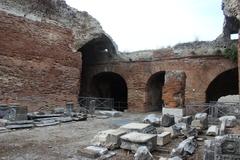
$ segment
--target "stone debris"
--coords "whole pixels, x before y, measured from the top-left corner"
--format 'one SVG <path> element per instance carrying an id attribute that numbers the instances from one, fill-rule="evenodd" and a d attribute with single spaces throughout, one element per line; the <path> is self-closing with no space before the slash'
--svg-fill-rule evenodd
<path id="1" fill-rule="evenodd" d="M 175 138 L 182 134 L 181 132 L 181 128 L 180 128 L 175 125 L 172 126 L 163 128 L 164 131 L 166 132 L 170 132 L 171 133 L 171 137 L 174 138 Z"/>
<path id="2" fill-rule="evenodd" d="M 4 127 L 8 121 L 9 120 L 4 119 L 0 119 L 0 127 Z"/>
<path id="3" fill-rule="evenodd" d="M 157 136 L 152 134 L 147 134 L 135 132 L 131 132 L 131 133 L 126 134 L 120 137 L 121 139 L 121 144 L 120 148 L 130 150 L 136 152 L 139 147 L 142 146 L 146 146 L 150 151 L 154 150 L 157 144 Z"/>
<path id="4" fill-rule="evenodd" d="M 226 127 L 235 127 L 237 123 L 237 120 L 235 116 L 223 116 L 218 119 L 222 122 L 225 121 L 226 121 Z"/>
<path id="5" fill-rule="evenodd" d="M 151 114 L 147 116 L 146 116 L 143 121 L 144 123 L 148 123 L 153 125 L 154 126 L 160 126 L 161 121 L 160 117 L 155 114 Z"/>
<path id="6" fill-rule="evenodd" d="M 231 160 L 235 160 L 240 159 L 240 154 L 239 150 L 240 146 L 240 135 L 238 134 L 232 134 L 234 135 L 229 134 L 231 135 L 218 136 L 214 138 L 216 139 L 211 140 L 207 140 L 205 141 L 204 150 L 204 156 L 203 160 L 226 160 L 224 159 Z"/>
<path id="7" fill-rule="evenodd" d="M 157 135 L 157 145 L 163 146 L 164 145 L 168 144 L 171 140 L 171 133 L 169 132 L 164 132 L 162 133 Z"/>
<path id="8" fill-rule="evenodd" d="M 190 136 L 197 137 L 198 137 L 198 130 L 195 128 L 190 128 L 187 130 L 183 130 L 182 133 L 187 137 L 192 137 Z"/>
<path id="9" fill-rule="evenodd" d="M 5 127 L 0 127 L 0 133 L 4 133 L 10 131 Z"/>
<path id="10" fill-rule="evenodd" d="M 108 149 L 106 148 L 94 146 L 88 146 L 88 147 L 78 150 L 78 154 L 79 154 L 84 157 L 88 158 L 92 158 L 94 159 L 99 157 L 103 155 L 108 153 Z"/>
<path id="11" fill-rule="evenodd" d="M 122 116 L 122 112 L 118 111 L 106 111 L 96 110 L 95 113 L 96 114 L 107 116 L 112 117 L 118 117 Z"/>
<path id="12" fill-rule="evenodd" d="M 219 131 L 219 135 L 225 135 L 226 127 L 226 121 L 222 121 L 220 127 Z"/>
<path id="13" fill-rule="evenodd" d="M 56 120 L 52 119 L 54 120 L 41 120 L 37 122 L 35 120 L 34 125 L 37 127 L 43 127 L 48 126 L 52 126 L 60 124 L 60 122 Z"/>
<path id="14" fill-rule="evenodd" d="M 120 129 L 126 130 L 128 132 L 134 132 L 145 133 L 156 134 L 157 132 L 156 128 L 151 125 L 152 124 L 138 123 L 128 123 L 128 124 L 121 126 Z"/>
<path id="15" fill-rule="evenodd" d="M 6 125 L 16 125 L 29 124 L 33 124 L 34 121 L 32 120 L 23 120 L 21 121 L 10 121 L 6 122 Z"/>
<path id="16" fill-rule="evenodd" d="M 134 155 L 134 160 L 154 160 L 152 154 L 151 154 L 146 146 L 140 146 L 137 150 L 135 154 Z"/>
<path id="17" fill-rule="evenodd" d="M 162 121 L 161 125 L 164 127 L 167 127 L 171 126 L 175 124 L 174 116 L 169 114 L 164 114 L 162 117 Z"/>
<path id="18" fill-rule="evenodd" d="M 186 139 L 179 144 L 177 148 L 173 149 L 171 153 L 171 157 L 179 156 L 180 157 L 185 157 L 187 155 L 192 155 L 194 152 L 197 146 L 197 144 L 194 138 L 195 137 L 190 137 Z"/>
<path id="19" fill-rule="evenodd" d="M 54 114 L 46 113 L 34 112 L 32 113 L 28 113 L 28 115 L 29 119 L 33 119 L 31 120 L 37 119 L 44 118 L 59 117 L 63 115 L 61 114 Z"/>
<path id="20" fill-rule="evenodd" d="M 185 108 L 171 108 L 163 107 L 162 111 L 162 115 L 169 114 L 174 116 L 175 123 L 178 123 L 181 118 L 185 116 L 185 111 L 186 113 Z"/>
<path id="21" fill-rule="evenodd" d="M 203 130 L 207 129 L 208 127 L 208 117 L 206 113 L 198 113 L 195 115 L 195 119 L 191 122 L 191 126 L 192 128 L 196 128 L 197 130 L 201 132 Z"/>
<path id="22" fill-rule="evenodd" d="M 33 128 L 34 126 L 34 124 L 22 124 L 18 125 L 7 125 L 6 128 L 9 129 L 20 129 Z"/>
<path id="23" fill-rule="evenodd" d="M 206 133 L 206 135 L 211 136 L 217 136 L 219 134 L 219 130 L 218 126 L 214 125 L 213 125 L 209 127 Z"/>
<path id="24" fill-rule="evenodd" d="M 184 123 L 189 126 L 190 126 L 193 120 L 192 116 L 186 116 L 182 117 L 179 121 L 180 123 Z"/>
<path id="25" fill-rule="evenodd" d="M 59 121 L 61 123 L 65 123 L 73 121 L 73 118 L 71 117 L 57 117 L 53 118 L 57 121 Z"/>
<path id="26" fill-rule="evenodd" d="M 98 133 L 93 139 L 92 141 L 91 141 L 93 145 L 98 146 L 103 146 L 108 148 L 109 149 L 115 149 L 120 147 L 120 137 L 128 132 L 124 131 L 126 130 L 116 129 L 114 130 L 112 129 L 108 130 L 99 132 Z"/>

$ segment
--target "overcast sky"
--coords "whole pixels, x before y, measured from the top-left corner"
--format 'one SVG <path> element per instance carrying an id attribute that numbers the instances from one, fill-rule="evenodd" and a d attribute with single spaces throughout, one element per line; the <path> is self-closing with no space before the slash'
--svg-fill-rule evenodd
<path id="1" fill-rule="evenodd" d="M 69 5 L 81 11 L 86 11 L 100 22 L 103 28 L 114 40 L 117 44 L 120 51 L 132 51 L 150 49 L 155 49 L 172 45 L 182 42 L 187 42 L 197 40 L 212 40 L 221 34 L 224 16 L 221 10 L 221 0 L 65 0 Z"/>

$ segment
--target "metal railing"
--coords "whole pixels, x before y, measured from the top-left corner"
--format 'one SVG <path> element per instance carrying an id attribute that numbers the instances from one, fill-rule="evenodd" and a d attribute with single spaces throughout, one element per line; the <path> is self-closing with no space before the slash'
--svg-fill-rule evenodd
<path id="1" fill-rule="evenodd" d="M 105 110 L 112 110 L 114 107 L 114 100 L 111 98 L 105 98 L 89 97 L 79 97 L 79 104 L 80 108 L 86 108 L 87 110 L 91 110 L 91 107 L 94 107 L 94 109 Z"/>
<path id="2" fill-rule="evenodd" d="M 236 116 L 236 118 L 240 119 L 240 103 L 227 103 L 213 102 L 209 102 L 211 103 L 195 104 L 194 103 L 186 105 L 186 113 L 189 115 L 193 115 L 197 113 L 204 113 L 202 112 L 208 113 L 209 117 L 217 119 L 219 117 L 229 115 L 227 116 L 231 115 Z"/>

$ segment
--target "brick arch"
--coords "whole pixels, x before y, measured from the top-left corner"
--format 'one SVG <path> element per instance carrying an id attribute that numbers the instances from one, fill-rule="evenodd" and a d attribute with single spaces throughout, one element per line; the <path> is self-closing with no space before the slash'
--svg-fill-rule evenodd
<path id="1" fill-rule="evenodd" d="M 238 94 L 239 93 L 238 82 L 239 84 L 238 75 L 238 68 L 236 67 L 228 70 L 224 71 L 216 76 L 210 83 L 207 88 L 205 92 L 206 96 L 206 102 L 215 101 L 219 100 L 217 99 L 223 96 L 230 95 Z"/>
<path id="2" fill-rule="evenodd" d="M 146 80 L 145 93 L 145 108 L 149 111 L 157 110 L 161 110 L 161 108 L 164 103 L 162 99 L 162 91 L 164 83 L 165 73 L 165 71 L 159 71 L 150 75 L 147 81 Z"/>
<path id="3" fill-rule="evenodd" d="M 113 98 L 114 100 L 114 108 L 122 111 L 128 108 L 128 87 L 126 81 L 120 74 L 113 72 L 100 72 L 92 76 L 90 84 L 90 90 L 91 96 L 95 97 L 106 98 Z"/>

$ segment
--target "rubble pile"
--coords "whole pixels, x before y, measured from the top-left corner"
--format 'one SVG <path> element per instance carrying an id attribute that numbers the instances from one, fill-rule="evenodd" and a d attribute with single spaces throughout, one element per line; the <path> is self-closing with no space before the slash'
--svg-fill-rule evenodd
<path id="1" fill-rule="evenodd" d="M 104 131 L 100 131 L 93 139 L 90 146 L 94 146 L 102 148 L 103 150 L 106 149 L 110 152 L 116 153 L 120 149 L 134 153 L 134 160 L 151 160 L 155 159 L 154 154 L 152 153 L 164 151 L 169 155 L 165 157 L 159 157 L 158 156 L 159 160 L 178 160 L 187 159 L 194 155 L 194 154 L 198 148 L 200 141 L 202 144 L 205 139 L 212 139 L 221 135 L 226 134 L 226 127 L 234 127 L 237 123 L 236 117 L 232 116 L 225 116 L 219 118 L 219 124 L 211 125 L 208 120 L 208 113 L 198 113 L 193 116 L 184 116 L 180 118 L 176 121 L 175 116 L 168 113 L 163 115 L 150 114 L 143 119 L 143 123 L 132 122 L 123 125 L 116 129 L 112 129 Z M 86 156 L 86 154 L 80 154 L 80 156 L 87 157 L 96 157 L 94 156 Z M 98 158 L 103 156 L 98 154 Z M 175 140 L 180 143 L 176 144 Z M 86 153 L 81 151 L 78 153 Z"/>
<path id="2" fill-rule="evenodd" d="M 23 129 L 37 127 L 43 127 L 57 125 L 61 123 L 65 123 L 75 121 L 83 121 L 87 120 L 87 114 L 76 112 L 73 109 L 73 103 L 68 103 L 66 104 L 66 108 L 60 107 L 62 108 L 56 108 L 49 112 L 41 112 L 43 111 L 28 113 L 27 107 L 21 107 L 16 104 L 10 105 L 0 105 L 0 133 L 7 132 L 16 129 Z"/>

